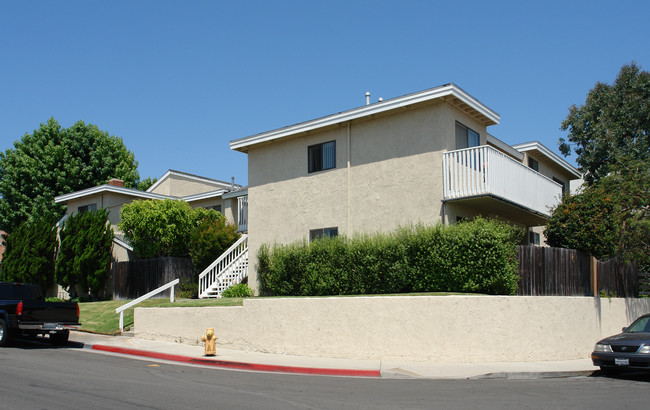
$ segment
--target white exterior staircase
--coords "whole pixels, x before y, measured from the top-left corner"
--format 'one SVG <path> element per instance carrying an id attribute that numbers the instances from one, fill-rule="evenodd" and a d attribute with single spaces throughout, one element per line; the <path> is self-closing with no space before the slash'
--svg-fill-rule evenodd
<path id="1" fill-rule="evenodd" d="M 222 292 L 230 286 L 241 283 L 243 279 L 248 276 L 248 234 L 242 234 L 238 241 L 234 244 L 200 274 L 199 279 L 199 298 L 218 298 L 222 297 Z"/>

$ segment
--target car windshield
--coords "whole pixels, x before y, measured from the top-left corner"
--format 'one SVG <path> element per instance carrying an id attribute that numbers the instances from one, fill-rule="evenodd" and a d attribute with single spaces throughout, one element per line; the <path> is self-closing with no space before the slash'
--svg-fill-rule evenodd
<path id="1" fill-rule="evenodd" d="M 633 333 L 650 332 L 650 316 L 646 317 L 642 317 L 638 319 L 627 328 L 626 333 Z"/>

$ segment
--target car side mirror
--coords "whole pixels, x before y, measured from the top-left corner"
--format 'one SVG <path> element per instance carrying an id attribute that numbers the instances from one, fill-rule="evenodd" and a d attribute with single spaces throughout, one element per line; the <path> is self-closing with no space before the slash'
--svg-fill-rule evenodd
<path id="1" fill-rule="evenodd" d="M 622 332 L 625 332 L 626 331 L 628 327 L 622 327 Z"/>

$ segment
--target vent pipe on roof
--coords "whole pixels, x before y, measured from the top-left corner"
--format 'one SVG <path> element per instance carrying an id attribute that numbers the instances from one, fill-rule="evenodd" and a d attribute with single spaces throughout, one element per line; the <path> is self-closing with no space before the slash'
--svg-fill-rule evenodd
<path id="1" fill-rule="evenodd" d="M 383 102 L 383 98 L 381 97 L 379 97 L 378 102 Z"/>
<path id="2" fill-rule="evenodd" d="M 366 101 L 366 105 L 369 105 L 370 103 L 370 93 L 368 90 L 365 94 Z"/>
<path id="3" fill-rule="evenodd" d="M 233 175 L 231 178 L 231 191 L 234 191 L 235 182 L 235 178 Z"/>

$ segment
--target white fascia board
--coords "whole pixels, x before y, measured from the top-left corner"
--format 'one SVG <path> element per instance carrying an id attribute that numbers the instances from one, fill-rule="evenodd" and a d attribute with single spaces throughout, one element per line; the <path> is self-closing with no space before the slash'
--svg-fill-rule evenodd
<path id="1" fill-rule="evenodd" d="M 189 203 L 190 202 L 218 197 L 222 196 L 224 193 L 228 192 L 228 190 L 222 189 L 220 190 L 212 191 L 196 194 L 191 195 L 184 197 L 182 197 L 183 200 Z"/>
<path id="2" fill-rule="evenodd" d="M 128 188 L 118 187 L 111 185 L 101 185 L 94 187 L 58 196 L 54 198 L 55 203 L 64 203 L 72 200 L 89 196 L 108 192 L 131 196 L 132 196 L 144 199 L 179 199 L 174 197 L 146 192 Z"/>
<path id="3" fill-rule="evenodd" d="M 248 189 L 247 187 L 242 189 L 234 191 L 229 192 L 226 194 L 224 194 L 222 198 L 225 199 L 234 198 L 242 196 L 247 196 L 248 194 Z"/>
<path id="4" fill-rule="evenodd" d="M 158 186 L 166 179 L 172 175 L 178 176 L 196 181 L 224 187 L 224 189 L 230 188 L 231 184 L 227 182 L 212 179 L 182 172 L 174 170 L 168 170 L 165 174 L 147 189 L 147 192 L 151 192 Z M 235 184 L 235 187 L 242 187 L 239 185 Z"/>
<path id="5" fill-rule="evenodd" d="M 114 242 L 123 248 L 129 250 L 129 251 L 133 251 L 133 247 L 126 242 L 114 236 L 113 241 Z"/>
<path id="6" fill-rule="evenodd" d="M 533 150 L 537 150 L 538 151 L 563 168 L 571 174 L 577 179 L 582 177 L 582 174 L 574 167 L 566 161 L 546 147 L 537 141 L 530 142 L 514 145 L 513 144 L 513 148 L 521 152 L 525 152 Z"/>
<path id="7" fill-rule="evenodd" d="M 453 96 L 485 117 L 488 122 L 498 124 L 500 120 L 499 115 L 454 84 L 450 84 L 438 87 L 379 102 L 309 121 L 231 141 L 229 146 L 233 150 L 245 150 L 246 147 L 321 128 L 346 122 L 423 102 L 429 101 L 448 96 Z"/>

